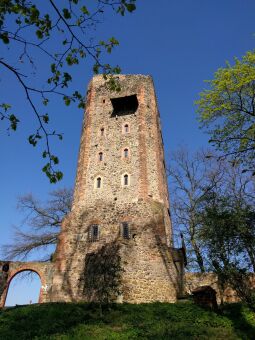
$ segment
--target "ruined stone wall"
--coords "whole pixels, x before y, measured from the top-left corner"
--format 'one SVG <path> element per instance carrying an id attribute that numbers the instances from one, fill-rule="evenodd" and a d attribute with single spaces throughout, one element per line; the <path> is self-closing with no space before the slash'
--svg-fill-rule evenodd
<path id="1" fill-rule="evenodd" d="M 52 263 L 32 262 L 22 262 L 0 261 L 0 308 L 4 307 L 8 291 L 9 286 L 13 278 L 18 274 L 25 271 L 32 271 L 38 274 L 40 278 L 41 282 L 41 286 L 39 300 L 40 303 L 47 302 L 51 301 L 51 294 L 53 273 L 54 269 Z"/>
<path id="2" fill-rule="evenodd" d="M 230 303 L 239 301 L 239 299 L 235 291 L 229 287 L 223 290 L 221 289 L 219 284 L 218 283 L 218 279 L 216 274 L 212 273 L 194 273 L 186 272 L 185 275 L 185 289 L 184 289 L 187 294 L 191 294 L 193 290 L 199 287 L 206 286 L 210 286 L 216 291 L 217 295 L 216 294 L 217 301 L 218 303 L 225 302 Z M 254 288 L 255 288 L 255 277 L 254 274 L 252 278 L 251 276 L 251 283 Z"/>

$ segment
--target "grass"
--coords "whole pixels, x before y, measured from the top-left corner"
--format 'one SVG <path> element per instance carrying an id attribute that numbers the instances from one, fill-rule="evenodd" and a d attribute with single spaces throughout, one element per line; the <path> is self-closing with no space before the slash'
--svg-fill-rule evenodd
<path id="1" fill-rule="evenodd" d="M 11 339 L 57 339 L 61 340 L 74 339 L 157 339 L 171 339 L 175 340 L 182 339 L 222 339 L 226 340 L 239 339 L 255 339 L 255 315 L 245 306 L 241 304 L 226 305 L 218 314 L 201 308 L 191 303 L 182 303 L 176 304 L 158 303 L 133 305 L 129 304 L 115 305 L 105 311 L 101 318 L 98 306 L 84 303 L 51 303 L 39 305 L 31 305 L 5 309 L 0 312 L 0 339 L 6 340 Z"/>

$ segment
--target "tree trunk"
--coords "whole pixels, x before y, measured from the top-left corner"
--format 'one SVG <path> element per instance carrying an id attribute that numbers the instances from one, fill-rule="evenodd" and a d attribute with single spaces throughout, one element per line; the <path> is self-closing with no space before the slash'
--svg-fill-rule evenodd
<path id="1" fill-rule="evenodd" d="M 202 255 L 199 248 L 196 243 L 195 239 L 191 238 L 191 242 L 194 252 L 195 252 L 196 260 L 197 263 L 202 274 L 203 273 L 205 272 L 205 269 Z"/>

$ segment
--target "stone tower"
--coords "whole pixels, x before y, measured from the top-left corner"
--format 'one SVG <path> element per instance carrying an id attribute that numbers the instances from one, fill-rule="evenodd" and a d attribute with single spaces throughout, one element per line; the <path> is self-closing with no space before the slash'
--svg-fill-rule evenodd
<path id="1" fill-rule="evenodd" d="M 159 113 L 152 78 L 144 75 L 121 75 L 117 78 L 121 89 L 119 92 L 110 91 L 103 76 L 95 76 L 91 81 L 88 88 L 86 108 L 83 122 L 77 173 L 72 210 L 63 222 L 57 248 L 52 263 L 24 263 L 16 262 L 0 263 L 2 269 L 0 279 L 0 307 L 4 305 L 10 282 L 17 273 L 29 269 L 38 273 L 42 282 L 40 302 L 55 301 L 95 301 L 99 299 L 98 294 L 104 293 L 107 278 L 118 268 L 118 286 L 113 297 L 119 301 L 135 303 L 159 301 L 166 302 L 174 302 L 182 291 L 184 257 L 184 248 L 174 249 L 172 243 L 172 233 L 164 155 Z M 113 280 L 109 284 L 113 286 L 117 283 Z"/>
<path id="2" fill-rule="evenodd" d="M 160 119 L 152 78 L 144 75 L 119 75 L 118 80 L 121 92 L 111 92 L 102 76 L 95 76 L 88 86 L 86 109 L 82 130 L 77 173 L 72 211 L 64 221 L 56 254 L 55 269 L 51 294 L 54 301 L 86 300 L 93 299 L 93 294 L 84 294 L 84 283 L 86 287 L 86 276 L 91 274 L 87 267 L 89 258 L 101 252 L 106 252 L 106 246 L 119 254 L 123 270 L 119 300 L 128 302 L 175 301 L 181 289 L 183 259 L 181 250 L 172 249 L 172 233 L 169 209 L 169 202 Z"/>

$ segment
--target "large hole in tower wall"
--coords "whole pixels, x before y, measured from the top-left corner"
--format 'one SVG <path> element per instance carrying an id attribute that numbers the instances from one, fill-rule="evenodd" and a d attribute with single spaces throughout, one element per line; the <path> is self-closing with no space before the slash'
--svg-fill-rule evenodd
<path id="1" fill-rule="evenodd" d="M 134 114 L 137 110 L 139 104 L 136 95 L 130 95 L 132 96 L 128 96 L 116 98 L 111 98 L 111 102 L 113 107 L 112 117 L 125 115 Z"/>

